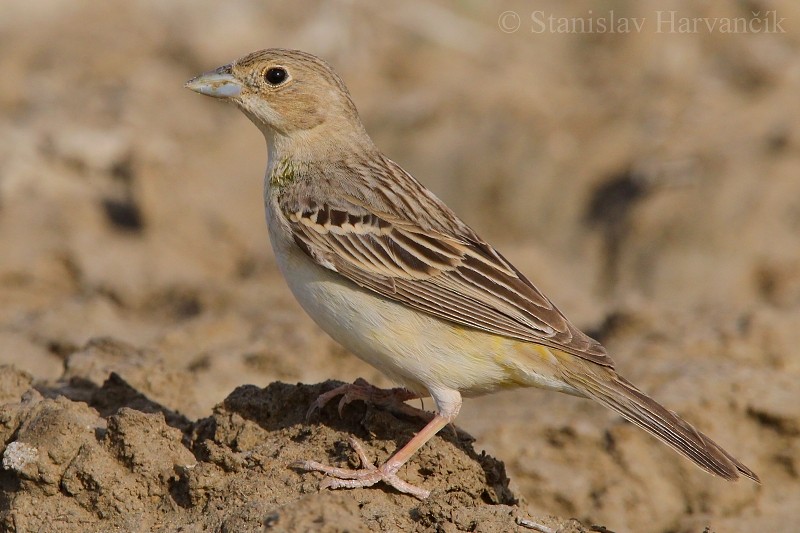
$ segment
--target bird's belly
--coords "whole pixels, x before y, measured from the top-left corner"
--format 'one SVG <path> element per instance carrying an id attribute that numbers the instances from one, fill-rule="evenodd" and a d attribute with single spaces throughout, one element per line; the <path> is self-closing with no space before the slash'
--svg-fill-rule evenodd
<path id="1" fill-rule="evenodd" d="M 334 272 L 317 265 L 291 242 L 282 250 L 275 250 L 279 266 L 294 296 L 315 322 L 335 340 L 364 361 L 379 369 L 391 379 L 420 394 L 427 395 L 430 389 L 444 388 L 457 390 L 466 396 L 475 396 L 507 388 L 530 386 L 561 390 L 566 386 L 554 372 L 555 360 L 546 348 L 464 327 L 439 319 L 384 298 L 358 286 Z"/>

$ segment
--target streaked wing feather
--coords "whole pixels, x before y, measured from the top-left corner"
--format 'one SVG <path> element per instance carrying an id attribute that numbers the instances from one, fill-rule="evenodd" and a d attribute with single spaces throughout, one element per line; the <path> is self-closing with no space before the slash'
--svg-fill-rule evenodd
<path id="1" fill-rule="evenodd" d="M 416 309 L 458 324 L 509 337 L 553 347 L 605 366 L 614 367 L 601 345 L 575 328 L 545 296 L 488 244 L 463 236 L 455 236 L 421 228 L 383 213 L 370 212 L 363 204 L 333 208 L 316 202 L 309 202 L 301 208 L 286 213 L 298 246 L 319 264 L 337 272 L 361 286 Z"/>

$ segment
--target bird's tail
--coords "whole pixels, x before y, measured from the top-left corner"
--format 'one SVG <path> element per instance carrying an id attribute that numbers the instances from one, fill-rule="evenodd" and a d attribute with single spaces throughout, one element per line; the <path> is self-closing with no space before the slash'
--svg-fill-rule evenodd
<path id="1" fill-rule="evenodd" d="M 602 369 L 604 376 L 594 372 L 573 371 L 571 365 L 563 365 L 561 369 L 564 379 L 571 385 L 586 395 L 618 413 L 626 419 L 645 430 L 691 460 L 701 468 L 711 473 L 732 481 L 737 480 L 741 474 L 759 483 L 759 477 L 750 469 L 736 459 L 708 437 L 696 429 L 690 424 L 643 393 L 632 384 L 609 369 Z"/>

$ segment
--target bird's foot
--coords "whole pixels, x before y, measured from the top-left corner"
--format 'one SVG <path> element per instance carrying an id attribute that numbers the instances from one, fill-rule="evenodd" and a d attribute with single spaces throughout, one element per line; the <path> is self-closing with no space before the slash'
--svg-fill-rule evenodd
<path id="1" fill-rule="evenodd" d="M 381 389 L 373 386 L 363 379 L 359 377 L 354 383 L 343 385 L 322 394 L 312 403 L 307 412 L 306 417 L 310 417 L 316 409 L 321 409 L 331 400 L 338 396 L 342 396 L 337 406 L 340 417 L 344 407 L 355 400 L 360 400 L 383 408 L 397 414 L 402 414 L 429 421 L 433 415 L 425 411 L 413 407 L 403 402 L 412 399 L 419 398 L 419 395 L 404 388 Z"/>
<path id="2" fill-rule="evenodd" d="M 375 466 L 366 456 L 362 446 L 356 439 L 351 437 L 349 443 L 359 457 L 362 468 L 358 469 L 349 469 L 329 466 L 315 461 L 299 461 L 293 465 L 303 470 L 321 472 L 327 476 L 322 482 L 320 487 L 333 489 L 344 488 L 360 488 L 372 486 L 381 481 L 404 493 L 409 494 L 419 499 L 425 499 L 430 495 L 430 491 L 413 485 L 399 478 L 397 474 L 401 464 L 394 465 L 391 460 L 380 467 Z"/>

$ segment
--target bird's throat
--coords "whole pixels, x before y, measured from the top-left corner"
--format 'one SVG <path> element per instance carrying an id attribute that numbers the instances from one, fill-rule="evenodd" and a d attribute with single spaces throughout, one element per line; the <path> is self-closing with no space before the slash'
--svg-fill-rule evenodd
<path id="1" fill-rule="evenodd" d="M 280 189 L 295 182 L 298 175 L 297 165 L 293 161 L 288 158 L 281 158 L 274 163 L 271 167 L 268 178 L 271 187 Z"/>

